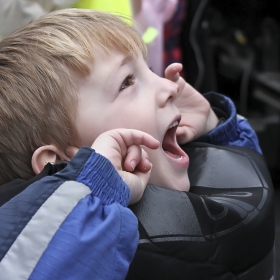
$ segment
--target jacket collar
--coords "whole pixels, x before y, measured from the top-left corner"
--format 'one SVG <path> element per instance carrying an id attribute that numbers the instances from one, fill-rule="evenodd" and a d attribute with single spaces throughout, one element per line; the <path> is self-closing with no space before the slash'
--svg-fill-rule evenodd
<path id="1" fill-rule="evenodd" d="M 21 178 L 14 179 L 14 180 L 1 186 L 0 187 L 0 207 L 7 202 L 12 198 L 20 193 L 33 183 L 45 177 L 45 176 L 49 176 L 52 175 L 66 167 L 67 163 L 66 161 L 63 161 L 53 165 L 49 163 L 45 166 L 41 173 L 28 180 L 25 180 Z"/>

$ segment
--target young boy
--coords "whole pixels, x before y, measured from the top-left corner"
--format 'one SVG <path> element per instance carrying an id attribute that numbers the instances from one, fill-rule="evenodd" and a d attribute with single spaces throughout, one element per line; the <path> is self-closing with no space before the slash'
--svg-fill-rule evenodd
<path id="1" fill-rule="evenodd" d="M 209 141 L 215 144 L 242 145 L 260 150 L 255 134 L 245 120 L 237 119 L 233 103 L 227 98 L 212 93 L 208 98 L 218 114 L 228 119 L 221 125 L 209 102 L 182 79 L 179 74 L 182 68 L 181 64 L 173 64 L 166 69 L 166 79 L 159 77 L 152 72 L 146 62 L 146 48 L 136 31 L 116 16 L 94 11 L 70 9 L 54 12 L 16 31 L 0 43 L 0 85 L 1 103 L 0 180 L 1 204 L 0 265 L 1 279 L 124 279 L 138 243 L 137 220 L 126 206 L 139 200 L 144 192 L 147 182 L 159 186 L 184 191 L 189 191 L 188 169 L 189 161 L 187 154 L 177 145 L 176 136 L 180 144 L 191 141 L 206 133 Z"/>

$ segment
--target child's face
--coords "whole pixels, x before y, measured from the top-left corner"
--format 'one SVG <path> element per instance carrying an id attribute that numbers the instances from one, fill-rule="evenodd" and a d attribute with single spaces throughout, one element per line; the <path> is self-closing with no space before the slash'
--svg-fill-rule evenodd
<path id="1" fill-rule="evenodd" d="M 178 85 L 166 79 L 159 77 L 150 70 L 142 56 L 134 57 L 130 59 L 124 54 L 116 50 L 112 50 L 109 55 L 105 55 L 100 52 L 96 56 L 95 62 L 91 69 L 91 74 L 87 78 L 82 80 L 79 86 L 79 100 L 77 121 L 76 123 L 79 139 L 79 146 L 91 146 L 98 135 L 108 130 L 118 128 L 128 128 L 137 129 L 149 133 L 163 144 L 156 150 L 145 149 L 153 166 L 149 183 L 168 188 L 186 191 L 189 191 L 189 181 L 187 171 L 189 160 L 188 156 L 180 149 L 177 143 L 175 135 L 176 128 L 180 120 L 180 113 L 173 101 L 178 92 Z M 172 125 L 176 126 L 172 129 L 168 130 Z"/>

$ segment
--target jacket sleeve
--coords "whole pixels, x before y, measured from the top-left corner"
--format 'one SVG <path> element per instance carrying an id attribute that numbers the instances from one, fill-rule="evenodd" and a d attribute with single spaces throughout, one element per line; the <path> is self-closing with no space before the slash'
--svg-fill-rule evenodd
<path id="1" fill-rule="evenodd" d="M 129 201 L 130 195 L 129 189 L 113 167 L 110 161 L 88 148 L 82 148 L 71 162 L 61 171 L 52 176 L 48 176 L 33 184 L 0 208 L 1 230 L 0 239 L 2 252 L 0 265 L 1 279 L 88 279 L 124 279 L 138 243 L 138 222 L 133 213 L 126 207 Z"/>
<path id="2" fill-rule="evenodd" d="M 233 146 L 238 146 L 250 148 L 262 153 L 259 143 L 258 138 L 255 132 L 249 123 L 247 119 L 239 115 L 237 115 L 235 106 L 231 99 L 223 95 L 216 93 L 211 92 L 204 95 L 205 98 L 210 102 L 211 106 L 218 116 L 219 117 L 223 117 L 225 121 L 207 134 L 203 136 L 195 141 L 201 141 L 216 145 Z"/>

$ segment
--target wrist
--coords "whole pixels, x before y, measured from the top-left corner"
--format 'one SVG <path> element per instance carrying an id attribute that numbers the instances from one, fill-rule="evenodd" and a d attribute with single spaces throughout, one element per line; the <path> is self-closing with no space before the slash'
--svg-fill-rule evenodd
<path id="1" fill-rule="evenodd" d="M 210 112 L 207 120 L 206 127 L 206 132 L 204 133 L 207 133 L 212 130 L 216 127 L 217 127 L 219 123 L 219 119 L 215 113 L 212 109 L 211 107 Z"/>

